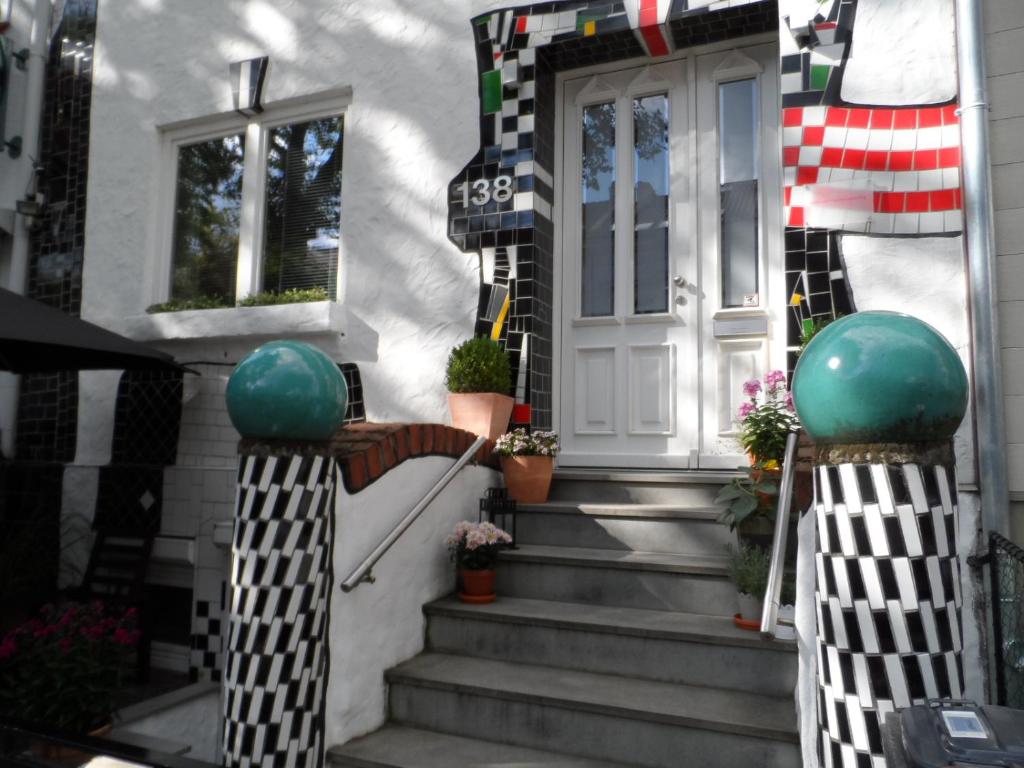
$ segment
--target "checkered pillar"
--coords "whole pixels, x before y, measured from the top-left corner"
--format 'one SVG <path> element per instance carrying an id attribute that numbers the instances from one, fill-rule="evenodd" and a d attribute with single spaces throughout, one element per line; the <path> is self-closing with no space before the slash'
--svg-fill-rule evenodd
<path id="1" fill-rule="evenodd" d="M 885 768 L 879 727 L 886 713 L 934 698 L 959 698 L 962 693 L 960 576 L 956 545 L 958 520 L 955 473 L 952 460 L 947 465 L 866 463 L 821 464 L 815 469 L 815 505 L 818 539 L 815 555 L 816 578 L 819 762 L 825 768 Z"/>
<path id="2" fill-rule="evenodd" d="M 331 559 L 334 460 L 316 456 L 263 457 L 243 456 L 240 463 L 230 591 L 227 663 L 224 679 L 224 765 L 245 768 L 320 768 L 323 764 L 323 722 L 328 660 L 327 638 Z"/>

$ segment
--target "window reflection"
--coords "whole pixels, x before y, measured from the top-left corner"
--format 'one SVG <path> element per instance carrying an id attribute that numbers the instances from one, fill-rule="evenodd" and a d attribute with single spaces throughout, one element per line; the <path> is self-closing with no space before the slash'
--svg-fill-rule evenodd
<path id="1" fill-rule="evenodd" d="M 615 166 L 616 160 L 615 137 L 616 118 L 614 102 L 584 107 L 582 121 L 583 140 L 582 159 L 582 231 L 581 316 L 606 316 L 614 314 L 614 248 Z"/>
<path id="2" fill-rule="evenodd" d="M 724 307 L 744 306 L 744 296 L 758 294 L 758 165 L 759 157 L 756 79 L 747 79 L 721 84 L 719 88 L 719 104 L 722 303 Z"/>
<path id="3" fill-rule="evenodd" d="M 634 151 L 634 312 L 638 314 L 668 311 L 668 228 L 669 164 L 668 141 L 668 98 L 665 93 L 633 99 Z"/>

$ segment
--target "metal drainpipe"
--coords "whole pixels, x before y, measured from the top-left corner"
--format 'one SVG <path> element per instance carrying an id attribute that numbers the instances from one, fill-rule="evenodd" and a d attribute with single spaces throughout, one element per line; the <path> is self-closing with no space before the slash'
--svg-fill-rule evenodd
<path id="1" fill-rule="evenodd" d="M 1001 358 L 998 327 L 998 299 L 994 283 L 995 257 L 988 131 L 988 103 L 980 0 L 955 0 L 962 156 L 964 224 L 965 230 L 972 338 L 972 363 L 978 472 L 982 505 L 983 529 L 1007 535 L 1009 527 L 1005 429 Z"/>

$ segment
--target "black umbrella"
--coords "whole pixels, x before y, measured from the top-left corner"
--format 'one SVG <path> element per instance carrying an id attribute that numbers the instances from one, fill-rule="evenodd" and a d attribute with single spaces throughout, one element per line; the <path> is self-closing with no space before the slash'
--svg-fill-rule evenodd
<path id="1" fill-rule="evenodd" d="M 187 370 L 175 362 L 171 355 L 151 348 L 88 322 L 64 313 L 40 302 L 0 288 L 0 369 L 17 373 L 41 373 L 68 370 L 94 370 L 115 369 L 138 370 Z"/>

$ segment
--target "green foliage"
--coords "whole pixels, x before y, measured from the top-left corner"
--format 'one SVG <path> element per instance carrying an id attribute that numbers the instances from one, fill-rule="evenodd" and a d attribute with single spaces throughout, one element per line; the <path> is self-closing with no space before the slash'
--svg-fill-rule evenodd
<path id="1" fill-rule="evenodd" d="M 803 321 L 801 329 L 800 345 L 796 353 L 798 358 L 802 354 L 811 340 L 826 327 L 836 320 L 844 316 L 840 313 L 835 318 L 829 317 L 809 318 Z"/>
<path id="2" fill-rule="evenodd" d="M 473 338 L 457 346 L 452 350 L 448 359 L 446 373 L 446 386 L 451 393 L 489 393 L 508 394 L 511 387 L 511 370 L 508 356 L 498 343 L 488 338 Z"/>
<path id="3" fill-rule="evenodd" d="M 251 295 L 241 300 L 237 306 L 247 307 L 327 301 L 329 297 L 326 289 L 322 287 L 303 289 L 290 289 L 283 291 L 266 291 Z M 221 308 L 228 308 L 234 306 L 224 298 L 219 296 L 202 296 L 186 299 L 172 299 L 166 302 L 151 305 L 146 311 L 150 314 L 158 313 Z"/>
<path id="4" fill-rule="evenodd" d="M 770 567 L 770 552 L 757 546 L 743 544 L 738 549 L 730 547 L 729 574 L 739 592 L 761 598 L 766 592 Z"/>
<path id="5" fill-rule="evenodd" d="M 764 480 L 764 466 L 738 467 L 745 475 L 734 479 L 721 490 L 714 500 L 715 504 L 726 505 L 726 508 L 718 518 L 718 522 L 729 525 L 731 531 L 746 520 L 760 516 L 770 520 L 774 519 L 775 501 L 778 495 L 778 485 L 772 480 Z"/>
<path id="6" fill-rule="evenodd" d="M 282 291 L 267 291 L 251 295 L 241 300 L 238 305 L 244 307 L 263 306 L 296 303 L 303 303 L 327 301 L 329 297 L 326 289 L 322 287 L 312 287 L 314 288 L 299 289 L 295 288 Z"/>
<path id="7" fill-rule="evenodd" d="M 149 314 L 219 308 L 227 308 L 233 305 L 221 296 L 200 295 L 196 297 L 184 299 L 172 299 L 168 301 L 151 305 L 145 310 Z"/>
<path id="8" fill-rule="evenodd" d="M 791 394 L 785 389 L 786 375 L 782 370 L 774 370 L 765 374 L 764 383 L 757 379 L 750 380 L 742 386 L 749 400 L 741 406 L 738 414 L 739 439 L 745 450 L 757 461 L 772 469 L 778 468 L 784 456 L 787 437 L 799 424 L 793 408 Z"/>
<path id="9" fill-rule="evenodd" d="M 59 607 L 47 606 L 37 618 L 8 632 L 0 642 L 0 715 L 75 734 L 83 734 L 110 721 L 114 710 L 114 696 L 120 685 L 128 654 L 139 638 L 134 608 L 122 613 L 106 611 L 101 601 L 90 603 L 71 603 Z"/>

